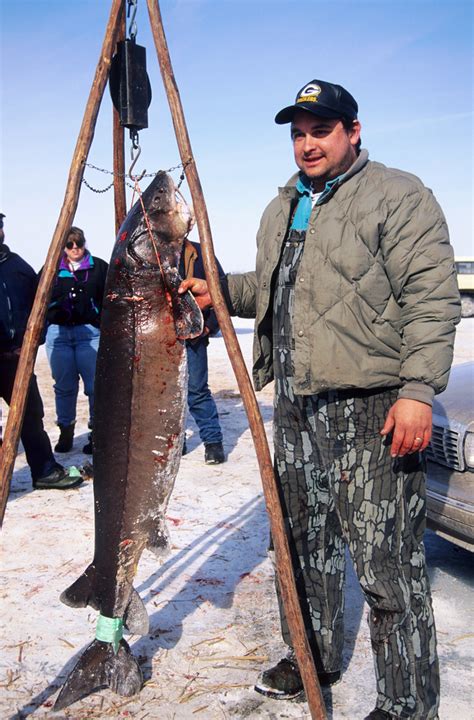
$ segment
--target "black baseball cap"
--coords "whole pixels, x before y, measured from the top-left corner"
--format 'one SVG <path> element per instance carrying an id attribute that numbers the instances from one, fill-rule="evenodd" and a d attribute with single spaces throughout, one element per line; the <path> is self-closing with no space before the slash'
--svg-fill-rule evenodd
<path id="1" fill-rule="evenodd" d="M 275 123 L 282 124 L 292 122 L 295 110 L 305 110 L 317 116 L 334 119 L 344 117 L 354 121 L 357 117 L 358 109 L 358 104 L 349 92 L 339 85 L 315 79 L 305 84 L 298 92 L 293 105 L 283 108 L 275 117 Z"/>

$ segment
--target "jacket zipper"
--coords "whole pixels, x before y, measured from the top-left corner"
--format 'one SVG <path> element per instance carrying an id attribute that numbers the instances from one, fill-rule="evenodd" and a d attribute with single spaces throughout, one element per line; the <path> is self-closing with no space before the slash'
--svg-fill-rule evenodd
<path id="1" fill-rule="evenodd" d="M 5 282 L 2 280 L 2 284 L 5 291 L 5 296 L 7 304 L 8 310 L 8 331 L 10 339 L 13 339 L 15 335 L 15 330 L 13 326 L 13 313 L 12 309 L 11 300 L 8 294 L 8 289 Z"/>

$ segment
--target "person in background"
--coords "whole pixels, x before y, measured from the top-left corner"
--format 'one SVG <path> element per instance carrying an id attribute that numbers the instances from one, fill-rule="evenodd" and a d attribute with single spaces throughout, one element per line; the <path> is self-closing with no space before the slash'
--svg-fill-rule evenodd
<path id="1" fill-rule="evenodd" d="M 5 215 L 0 212 L 0 396 L 10 405 L 24 334 L 37 290 L 37 276 L 32 267 L 5 245 L 4 220 Z M 43 424 L 44 410 L 35 375 L 32 374 L 21 433 L 21 438 L 35 489 L 69 489 L 77 486 L 83 481 L 79 473 L 65 468 L 55 460 L 50 441 Z"/>
<path id="2" fill-rule="evenodd" d="M 99 327 L 108 264 L 102 259 L 92 256 L 86 247 L 86 240 L 82 229 L 72 226 L 68 234 L 63 255 L 60 261 L 47 313 L 46 349 L 54 382 L 57 421 L 60 431 L 59 439 L 55 447 L 55 452 L 64 453 L 70 451 L 73 445 L 77 400 L 79 388 L 79 379 L 82 378 L 85 393 L 89 402 L 89 428 L 92 428 L 94 408 L 94 384 L 96 361 L 100 334 Z M 87 444 L 83 448 L 83 453 L 92 454 L 93 436 L 90 432 Z"/>
<path id="3" fill-rule="evenodd" d="M 415 175 L 369 160 L 367 150 L 361 148 L 357 101 L 343 86 L 314 78 L 299 89 L 294 103 L 276 114 L 275 123 L 290 125 L 294 157 L 298 170 L 264 211 L 258 234 L 256 271 L 228 276 L 221 283 L 231 315 L 255 318 L 253 375 L 257 390 L 275 379 L 274 428 L 275 467 L 306 630 L 321 685 L 332 685 L 341 679 L 344 638 L 344 581 L 346 544 L 370 610 L 369 622 L 377 691 L 376 706 L 364 720 L 438 720 L 440 686 L 435 627 L 423 541 L 426 508 L 424 451 L 431 437 L 433 396 L 446 387 L 453 355 L 455 327 L 461 316 L 453 254 L 444 215 L 433 195 Z M 287 655 L 261 675 L 254 689 L 276 699 L 290 699 L 304 690 L 281 603 L 282 635 L 289 648 Z M 202 309 L 212 305 L 205 282 L 193 278 L 182 283 L 179 292 L 192 291 Z"/>
<path id="4" fill-rule="evenodd" d="M 209 339 L 219 331 L 219 328 L 215 312 L 207 309 L 204 313 L 204 332 L 200 337 L 186 342 L 188 366 L 188 407 L 198 427 L 200 438 L 205 446 L 205 464 L 219 464 L 224 463 L 226 459 L 223 446 L 223 437 L 216 405 L 208 384 L 208 361 L 207 350 Z M 180 272 L 181 276 L 187 278 L 193 277 L 204 278 L 205 274 L 202 258 L 200 244 L 185 240 L 184 247 L 181 257 Z M 219 274 L 223 276 L 224 272 L 217 260 Z M 186 443 L 183 448 L 183 454 L 186 454 Z"/>

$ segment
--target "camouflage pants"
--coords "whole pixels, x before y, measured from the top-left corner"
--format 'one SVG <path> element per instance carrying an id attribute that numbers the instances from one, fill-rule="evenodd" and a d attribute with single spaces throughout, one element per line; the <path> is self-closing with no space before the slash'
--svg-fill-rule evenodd
<path id="1" fill-rule="evenodd" d="M 362 589 L 370 608 L 369 622 L 377 685 L 377 707 L 402 718 L 433 720 L 438 717 L 439 679 L 434 621 L 422 539 L 425 525 L 425 482 L 422 458 L 417 454 L 392 460 L 386 441 L 379 434 L 389 408 L 396 399 L 396 391 L 347 393 L 334 391 L 315 396 L 293 395 L 290 350 L 278 348 L 275 352 L 275 413 L 274 432 L 276 473 L 280 484 L 282 505 L 286 518 L 297 583 L 309 639 L 318 669 L 330 672 L 342 669 L 345 550 L 347 544 Z M 290 638 L 280 602 L 283 636 L 289 645 Z"/>

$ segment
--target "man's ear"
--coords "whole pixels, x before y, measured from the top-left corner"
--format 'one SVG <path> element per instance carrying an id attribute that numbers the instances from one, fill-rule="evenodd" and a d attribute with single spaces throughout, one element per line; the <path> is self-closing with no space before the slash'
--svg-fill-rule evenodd
<path id="1" fill-rule="evenodd" d="M 349 135 L 351 144 L 355 146 L 359 142 L 361 134 L 361 125 L 358 120 L 354 120 L 352 126 L 349 131 Z"/>

